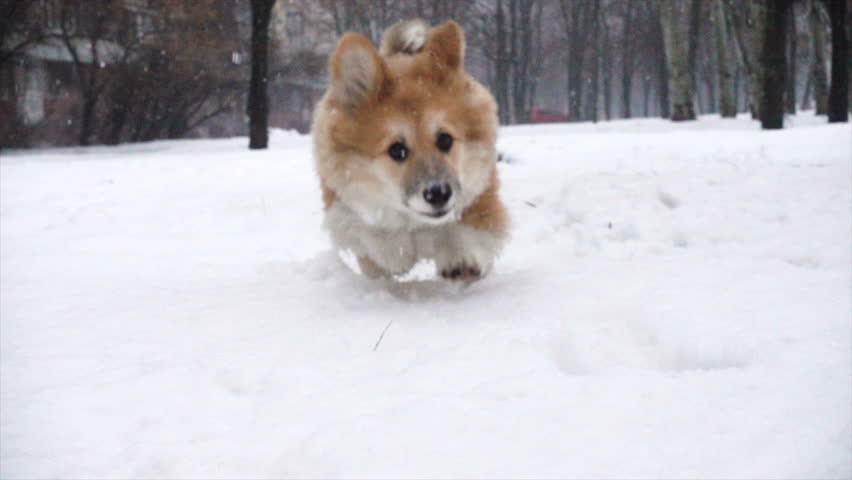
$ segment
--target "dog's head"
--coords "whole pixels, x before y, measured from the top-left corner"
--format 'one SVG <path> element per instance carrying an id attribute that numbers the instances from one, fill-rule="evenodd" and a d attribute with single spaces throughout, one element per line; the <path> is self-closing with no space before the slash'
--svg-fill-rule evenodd
<path id="1" fill-rule="evenodd" d="M 362 35 L 349 33 L 342 37 L 330 59 L 330 86 L 326 95 L 317 107 L 313 132 L 319 173 L 328 197 L 328 191 L 364 216 L 389 208 L 405 213 L 423 223 L 440 223 L 459 218 L 461 212 L 479 196 L 491 182 L 496 159 L 495 145 L 497 125 L 496 104 L 487 90 L 464 72 L 464 38 L 462 28 L 452 21 L 430 30 L 415 21 L 390 28 L 383 41 L 382 54 Z"/>

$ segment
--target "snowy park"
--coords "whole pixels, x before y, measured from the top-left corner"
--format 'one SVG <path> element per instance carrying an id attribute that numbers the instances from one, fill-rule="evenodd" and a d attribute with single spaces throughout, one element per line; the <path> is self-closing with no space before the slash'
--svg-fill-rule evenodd
<path id="1" fill-rule="evenodd" d="M 322 224 L 322 200 L 312 163 L 310 135 L 272 130 L 269 150 L 246 151 L 246 138 L 163 141 L 108 147 L 79 147 L 7 151 L 0 158 L 0 463 L 4 478 L 850 478 L 852 471 L 852 147 L 849 123 L 831 124 L 807 111 L 787 118 L 785 130 L 765 131 L 745 114 L 733 121 L 712 115 L 680 124 L 661 119 L 502 127 L 498 139 L 502 193 L 512 218 L 511 238 L 489 277 L 467 286 L 441 280 L 426 263 L 404 278 L 372 280 L 360 275 L 351 254 L 334 252 Z"/>

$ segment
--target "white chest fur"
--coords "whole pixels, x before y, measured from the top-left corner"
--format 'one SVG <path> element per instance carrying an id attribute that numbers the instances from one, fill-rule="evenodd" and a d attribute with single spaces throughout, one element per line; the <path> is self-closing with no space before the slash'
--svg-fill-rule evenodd
<path id="1" fill-rule="evenodd" d="M 476 265 L 483 273 L 489 270 L 503 243 L 502 239 L 488 232 L 478 230 L 453 222 L 437 225 L 418 224 L 401 212 L 376 212 L 379 222 L 367 223 L 355 212 L 340 202 L 336 202 L 326 213 L 325 226 L 337 247 L 350 250 L 359 257 L 367 257 L 388 274 L 400 274 L 409 271 L 421 258 L 434 260 L 439 271 L 459 264 Z"/>

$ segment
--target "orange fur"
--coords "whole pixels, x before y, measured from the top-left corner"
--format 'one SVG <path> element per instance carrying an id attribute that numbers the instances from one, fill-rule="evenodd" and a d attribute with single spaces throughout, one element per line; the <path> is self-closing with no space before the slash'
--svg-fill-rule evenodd
<path id="1" fill-rule="evenodd" d="M 479 230 L 489 231 L 499 236 L 503 236 L 507 235 L 509 226 L 509 220 L 508 215 L 498 195 L 499 183 L 495 167 L 492 174 L 492 181 L 488 188 L 477 198 L 475 202 L 464 211 L 460 223 Z"/>

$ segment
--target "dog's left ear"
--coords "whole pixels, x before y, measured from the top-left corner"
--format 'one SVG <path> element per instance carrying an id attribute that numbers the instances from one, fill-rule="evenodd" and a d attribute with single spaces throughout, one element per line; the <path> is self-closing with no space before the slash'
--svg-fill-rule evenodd
<path id="1" fill-rule="evenodd" d="M 387 87 L 388 81 L 384 63 L 372 43 L 362 35 L 355 33 L 347 33 L 340 40 L 330 59 L 329 67 L 332 98 L 349 108 L 357 108 L 378 97 L 383 88 Z"/>
<path id="2" fill-rule="evenodd" d="M 425 48 L 433 54 L 448 67 L 451 69 L 459 69 L 463 68 L 465 45 L 463 28 L 454 21 L 450 20 L 442 25 L 431 30 Z"/>

